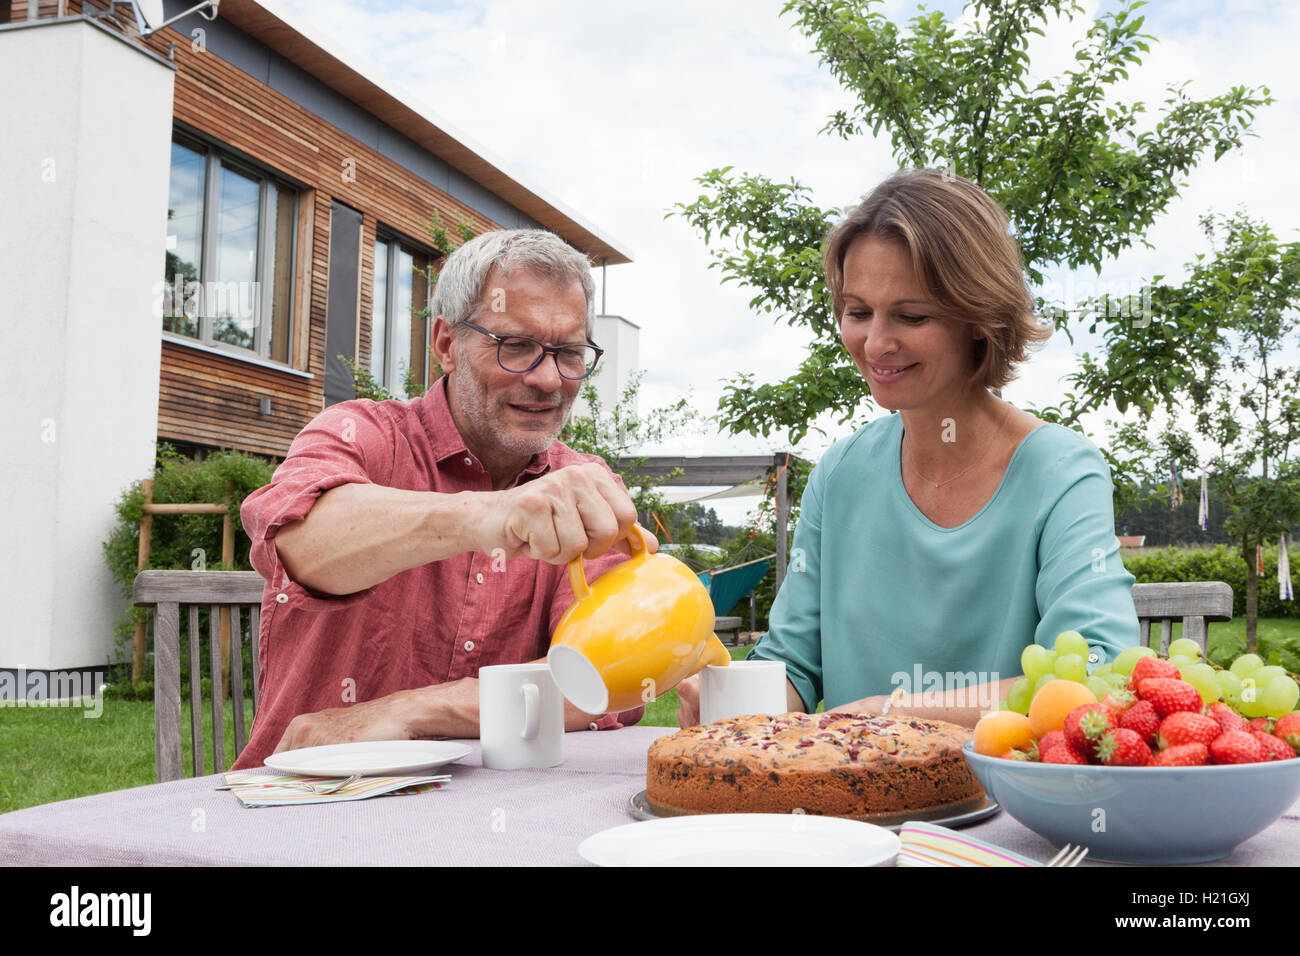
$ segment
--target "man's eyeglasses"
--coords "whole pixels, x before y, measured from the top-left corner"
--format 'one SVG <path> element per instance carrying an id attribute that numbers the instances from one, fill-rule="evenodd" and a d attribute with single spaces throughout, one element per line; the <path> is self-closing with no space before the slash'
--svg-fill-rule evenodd
<path id="1" fill-rule="evenodd" d="M 497 341 L 497 361 L 502 370 L 522 374 L 536 368 L 548 354 L 552 356 L 561 377 L 570 380 L 583 380 L 593 372 L 604 350 L 591 344 L 582 345 L 548 346 L 530 337 L 516 335 L 502 336 L 467 321 L 460 323 Z"/>

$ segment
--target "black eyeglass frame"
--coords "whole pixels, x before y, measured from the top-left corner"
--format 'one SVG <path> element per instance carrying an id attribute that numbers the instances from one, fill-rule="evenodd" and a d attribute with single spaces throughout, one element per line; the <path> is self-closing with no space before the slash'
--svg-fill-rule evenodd
<path id="1" fill-rule="evenodd" d="M 576 378 L 566 375 L 559 366 L 558 353 L 569 350 L 574 346 L 553 346 L 547 345 L 529 336 L 515 334 L 502 336 L 492 332 L 464 319 L 457 325 L 468 327 L 489 337 L 497 342 L 497 361 L 500 368 L 514 374 L 525 374 L 540 365 L 549 354 L 554 360 L 558 374 L 564 379 L 570 381 L 582 381 L 591 375 L 596 369 L 605 350 L 590 342 L 583 343 L 585 347 L 593 349 L 596 354 L 591 366 L 582 376 Z M 528 368 L 518 370 L 509 368 L 504 365 L 501 358 L 501 347 L 507 339 L 521 339 L 537 345 L 542 351 Z"/>

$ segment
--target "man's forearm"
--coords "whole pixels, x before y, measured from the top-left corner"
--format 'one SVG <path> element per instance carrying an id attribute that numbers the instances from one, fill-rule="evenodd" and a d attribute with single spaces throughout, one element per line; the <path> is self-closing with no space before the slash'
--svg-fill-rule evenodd
<path id="1" fill-rule="evenodd" d="M 478 738 L 480 734 L 478 696 L 478 679 L 465 678 L 460 680 L 424 688 L 409 693 L 415 695 L 411 701 L 414 735 L 422 737 Z M 585 730 L 601 715 L 588 714 L 578 709 L 566 699 L 564 703 L 564 723 L 566 732 Z"/>
<path id="2" fill-rule="evenodd" d="M 341 485 L 322 494 L 305 519 L 282 527 L 273 542 L 292 581 L 324 594 L 345 595 L 364 590 L 403 571 L 478 548 L 479 514 L 484 493 L 463 492 L 456 494 L 411 491 L 364 483 Z"/>

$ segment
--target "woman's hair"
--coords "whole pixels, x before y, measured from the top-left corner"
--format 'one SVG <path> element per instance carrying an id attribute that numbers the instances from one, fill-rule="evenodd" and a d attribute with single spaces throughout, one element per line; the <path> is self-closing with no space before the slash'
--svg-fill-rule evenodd
<path id="1" fill-rule="evenodd" d="M 970 181 L 946 171 L 919 169 L 900 171 L 880 184 L 828 236 L 824 254 L 824 270 L 838 322 L 844 313 L 844 261 L 849 247 L 859 238 L 871 236 L 900 243 L 909 253 L 917 278 L 945 316 L 977 327 L 985 337 L 974 342 L 975 376 L 987 388 L 1000 388 L 1015 377 L 1013 367 L 1026 360 L 1028 348 L 1049 338 L 1051 329 L 1038 324 L 1018 245 L 1010 233 L 1008 216 L 984 191 Z"/>

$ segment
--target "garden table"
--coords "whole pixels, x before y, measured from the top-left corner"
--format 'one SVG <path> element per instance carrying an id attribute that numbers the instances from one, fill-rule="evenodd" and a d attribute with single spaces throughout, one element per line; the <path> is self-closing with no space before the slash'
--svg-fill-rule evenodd
<path id="1" fill-rule="evenodd" d="M 233 865 L 314 866 L 387 865 L 582 865 L 578 843 L 599 831 L 633 821 L 627 810 L 629 798 L 644 787 L 645 757 L 650 742 L 674 728 L 634 727 L 611 731 L 566 734 L 564 765 L 548 769 L 497 771 L 482 768 L 477 740 L 467 741 L 474 753 L 448 768 L 453 780 L 440 791 L 324 805 L 243 808 L 230 792 L 216 791 L 220 776 L 193 778 L 53 803 L 0 815 L 0 865 L 135 866 Z M 1270 828 L 1240 846 L 1221 866 L 1293 865 L 1300 861 L 1300 802 Z M 1002 812 L 964 832 L 1033 858 L 1046 860 L 1058 849 Z"/>

